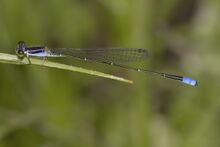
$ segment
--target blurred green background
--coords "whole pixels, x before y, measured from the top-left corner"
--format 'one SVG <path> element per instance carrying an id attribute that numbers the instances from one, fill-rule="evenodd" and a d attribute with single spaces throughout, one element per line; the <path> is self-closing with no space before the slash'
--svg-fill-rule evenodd
<path id="1" fill-rule="evenodd" d="M 50 47 L 139 47 L 148 48 L 152 54 L 152 58 L 139 66 L 146 68 L 176 74 L 188 76 L 199 80 L 199 86 L 195 88 L 176 82 L 152 76 L 94 63 L 82 62 L 77 60 L 59 61 L 77 66 L 100 71 L 132 79 L 135 83 L 131 85 L 111 80 L 93 76 L 72 72 L 33 66 L 20 66 L 4 64 L 0 64 L 0 147 L 104 147 L 214 147 L 220 147 L 220 96 L 220 80 L 219 55 L 220 21 L 219 17 L 220 11 L 220 0 L 168 0 L 164 1 L 154 0 L 44 0 L 0 0 L 0 52 L 13 53 L 18 41 L 23 40 L 30 45 L 46 45 Z"/>

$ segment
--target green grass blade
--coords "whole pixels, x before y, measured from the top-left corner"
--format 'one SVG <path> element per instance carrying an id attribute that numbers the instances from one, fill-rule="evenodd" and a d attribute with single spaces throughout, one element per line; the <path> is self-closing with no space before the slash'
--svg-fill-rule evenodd
<path id="1" fill-rule="evenodd" d="M 31 65 L 41 66 L 46 67 L 54 68 L 66 70 L 83 73 L 97 76 L 102 77 L 119 81 L 132 84 L 133 82 L 133 81 L 120 77 L 119 77 L 112 75 L 96 71 L 82 68 L 81 67 L 77 67 L 75 66 L 58 63 L 57 62 L 45 61 L 44 64 L 41 58 L 41 60 L 39 59 L 31 58 L 30 61 L 31 61 Z M 0 54 L 0 63 L 16 64 L 19 65 L 28 65 L 29 63 L 26 57 L 22 60 L 18 59 L 16 55 L 1 53 Z"/>

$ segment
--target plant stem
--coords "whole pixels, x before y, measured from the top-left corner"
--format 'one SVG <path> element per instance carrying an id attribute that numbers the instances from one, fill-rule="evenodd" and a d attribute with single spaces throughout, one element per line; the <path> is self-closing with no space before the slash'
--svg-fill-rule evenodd
<path id="1" fill-rule="evenodd" d="M 43 62 L 42 60 L 33 58 L 30 58 L 31 64 L 29 62 L 27 58 L 25 58 L 22 60 L 18 59 L 16 55 L 1 53 L 0 54 L 0 63 L 14 64 L 21 65 L 33 65 L 47 67 L 60 69 L 72 71 L 88 74 L 97 76 L 102 77 L 119 81 L 132 84 L 133 82 L 133 81 L 120 77 L 115 76 L 113 75 L 107 74 L 100 72 L 92 70 L 86 69 L 83 68 L 70 65 L 63 64 L 55 62 L 47 61 Z"/>

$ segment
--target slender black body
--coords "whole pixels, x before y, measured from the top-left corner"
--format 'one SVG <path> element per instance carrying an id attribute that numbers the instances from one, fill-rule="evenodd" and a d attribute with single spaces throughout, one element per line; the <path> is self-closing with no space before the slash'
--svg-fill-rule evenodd
<path id="1" fill-rule="evenodd" d="M 144 60 L 148 59 L 149 55 L 148 51 L 147 49 L 139 48 L 83 48 L 85 49 L 77 48 L 49 48 L 41 46 L 31 47 L 26 47 L 24 41 L 19 41 L 16 50 L 16 52 L 19 58 L 24 58 L 25 56 L 29 58 L 30 56 L 39 57 L 71 57 L 78 58 L 84 60 L 89 60 L 97 62 L 115 66 L 123 68 L 128 69 L 134 70 L 139 72 L 150 73 L 155 74 L 168 79 L 173 79 L 192 86 L 197 86 L 198 82 L 188 77 L 186 77 L 175 75 L 160 72 L 143 69 L 127 66 L 126 63 L 131 62 L 137 61 Z"/>

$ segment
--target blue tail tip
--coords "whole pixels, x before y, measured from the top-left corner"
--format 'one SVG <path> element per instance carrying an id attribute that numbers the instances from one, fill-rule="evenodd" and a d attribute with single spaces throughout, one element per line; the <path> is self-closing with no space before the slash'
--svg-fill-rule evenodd
<path id="1" fill-rule="evenodd" d="M 182 80 L 183 83 L 193 86 L 198 86 L 198 81 L 190 78 L 188 77 L 183 77 Z"/>

